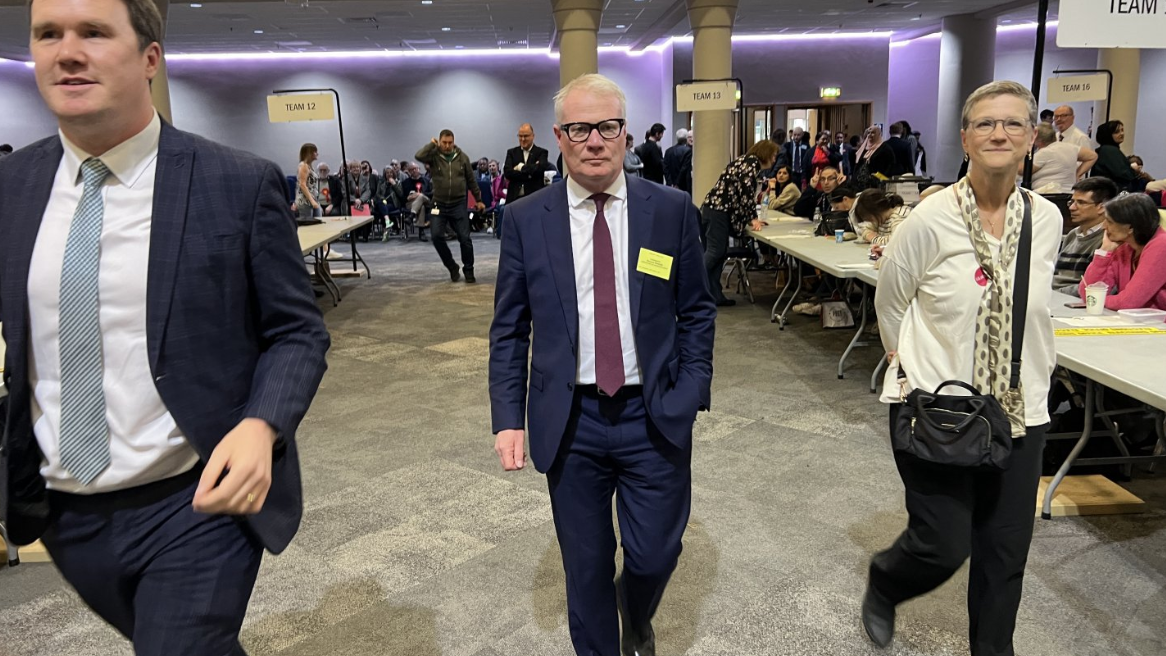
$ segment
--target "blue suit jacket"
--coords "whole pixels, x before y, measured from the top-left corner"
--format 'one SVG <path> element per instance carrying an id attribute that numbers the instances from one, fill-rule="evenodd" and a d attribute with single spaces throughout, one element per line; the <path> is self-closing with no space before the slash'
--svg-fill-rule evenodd
<path id="1" fill-rule="evenodd" d="M 284 191 L 284 176 L 273 163 L 177 130 L 163 122 L 157 162 L 149 252 L 146 309 L 148 359 L 158 392 L 190 444 L 205 463 L 221 438 L 247 416 L 264 419 L 281 434 L 273 455 L 272 488 L 261 512 L 241 520 L 268 550 L 281 552 L 297 530 L 302 512 L 301 482 L 294 434 L 323 376 L 329 339 L 311 289 Z M 31 428 L 28 358 L 28 272 L 34 244 L 63 152 L 60 139 L 54 135 L 0 160 L 0 295 L 0 311 L 7 348 L 4 377 L 9 392 L 7 426 L 0 448 L 0 506 L 13 541 L 21 545 L 38 538 L 47 524 L 48 502 L 39 468 L 42 458 Z"/>
<path id="2" fill-rule="evenodd" d="M 528 427 L 531 459 L 538 470 L 545 472 L 552 466 L 564 435 L 575 392 L 579 320 L 566 184 L 558 183 L 507 207 L 507 228 L 503 233 L 495 302 L 495 316 L 490 332 L 491 346 L 489 368 L 493 432 Z M 629 226 L 628 245 L 630 308 L 647 409 L 651 420 L 669 441 L 682 448 L 689 448 L 696 412 L 709 407 L 716 309 L 708 284 L 700 242 L 697 212 L 687 194 L 639 178 L 627 177 Z M 674 257 L 668 280 L 636 271 L 641 247 Z M 535 330 L 529 373 L 527 362 L 532 324 Z"/>

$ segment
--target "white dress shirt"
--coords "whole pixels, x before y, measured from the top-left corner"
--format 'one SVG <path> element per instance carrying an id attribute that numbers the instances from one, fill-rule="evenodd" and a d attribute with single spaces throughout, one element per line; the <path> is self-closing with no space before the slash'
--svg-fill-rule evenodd
<path id="1" fill-rule="evenodd" d="M 884 378 L 882 403 L 899 403 L 900 387 L 896 378 L 902 362 L 910 387 L 932 391 L 943 381 L 957 379 L 970 382 L 973 378 L 976 317 L 984 289 L 977 274 L 980 267 L 952 189 L 947 189 L 923 200 L 896 230 L 881 263 L 875 300 L 882 342 L 887 352 L 898 352 Z M 1060 247 L 1062 217 L 1053 203 L 1034 194 L 1032 212 L 1032 244 L 1026 324 L 1023 339 L 1021 374 L 1025 403 L 1025 425 L 1038 426 L 1049 422 L 1047 398 L 1055 362 L 1054 333 L 1048 309 L 1055 261 Z M 999 261 L 1000 241 L 988 235 L 994 260 Z M 964 394 L 959 388 L 947 387 L 943 393 Z M 1015 259 L 1011 265 L 1015 276 Z"/>
<path id="2" fill-rule="evenodd" d="M 59 310 L 61 270 L 71 221 L 82 196 L 80 165 L 90 156 L 60 134 L 64 150 L 32 254 L 28 285 L 30 332 L 29 363 L 33 430 L 44 459 L 40 470 L 50 489 L 86 494 L 122 489 L 160 480 L 189 470 L 199 461 L 157 392 L 149 365 L 147 351 L 146 305 L 153 196 L 161 124 L 157 114 L 143 131 L 100 156 L 110 171 L 102 191 L 104 206 L 98 285 L 101 344 L 104 372 L 103 381 L 111 463 L 90 485 L 82 485 L 61 466 L 59 436 L 60 414 L 60 365 Z"/>
<path id="3" fill-rule="evenodd" d="M 576 380 L 580 384 L 595 384 L 595 334 L 593 232 L 596 210 L 594 201 L 590 200 L 591 194 L 572 178 L 568 178 L 566 183 L 570 217 L 570 227 L 575 274 L 579 325 L 578 364 Z M 627 186 L 623 172 L 604 192 L 610 195 L 604 209 L 613 247 L 616 289 L 616 300 L 625 376 L 625 385 L 639 385 L 642 380 L 639 368 L 630 308 Z"/>
<path id="4" fill-rule="evenodd" d="M 1058 141 L 1065 143 L 1074 144 L 1079 147 L 1083 147 L 1094 151 L 1098 147 L 1085 133 L 1074 125 L 1073 125 L 1058 135 Z"/>
<path id="5" fill-rule="evenodd" d="M 1080 147 L 1067 141 L 1052 143 L 1038 150 L 1034 156 L 1034 165 L 1040 168 L 1033 173 L 1032 189 L 1040 193 L 1071 193 L 1071 189 L 1077 180 L 1076 172 Z"/>

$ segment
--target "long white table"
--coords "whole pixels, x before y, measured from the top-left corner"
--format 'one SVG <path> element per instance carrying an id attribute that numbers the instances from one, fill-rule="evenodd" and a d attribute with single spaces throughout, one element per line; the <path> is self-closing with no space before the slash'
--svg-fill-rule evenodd
<path id="1" fill-rule="evenodd" d="M 355 230 L 374 221 L 372 216 L 349 216 L 345 217 L 330 217 L 323 219 L 323 223 L 298 228 L 298 236 L 302 254 L 313 259 L 313 271 L 333 299 L 333 304 L 337 305 L 341 299 L 341 293 L 330 271 L 330 262 L 352 262 L 355 272 L 357 261 L 369 269 L 357 251 L 356 244 Z M 351 245 L 351 258 L 328 260 L 324 252 L 324 247 L 345 235 L 349 234 L 349 241 Z"/>
<path id="2" fill-rule="evenodd" d="M 1051 504 L 1057 488 L 1072 467 L 1086 465 L 1152 463 L 1165 461 L 1166 433 L 1162 413 L 1166 411 L 1166 335 L 1068 335 L 1055 337 L 1057 364 L 1085 378 L 1084 425 L 1077 442 L 1049 485 L 1042 504 L 1042 518 L 1051 519 Z M 1124 394 L 1159 411 L 1156 423 L 1158 443 L 1153 456 L 1131 456 L 1113 431 L 1112 418 L 1123 411 L 1107 410 L 1104 405 L 1104 393 L 1106 388 Z M 1110 432 L 1122 455 L 1112 457 L 1078 458 L 1094 434 L 1094 423 L 1098 418 L 1109 424 Z M 1050 313 L 1054 318 L 1084 316 L 1085 310 L 1065 306 L 1078 302 L 1079 298 L 1054 292 L 1050 304 Z M 1054 328 L 1070 327 L 1054 320 Z M 1117 313 L 1106 310 L 1105 314 L 1111 316 Z"/>
<path id="3" fill-rule="evenodd" d="M 839 360 L 837 374 L 840 379 L 844 377 L 845 362 L 855 347 L 862 345 L 861 338 L 868 320 L 868 292 L 877 282 L 877 271 L 869 257 L 870 245 L 854 241 L 837 243 L 834 237 L 813 237 L 813 223 L 806 219 L 768 210 L 765 220 L 770 224 L 758 231 L 748 230 L 749 236 L 786 254 L 791 260 L 789 275 L 771 310 L 771 321 L 779 324 L 779 330 L 783 330 L 787 322 L 786 318 L 795 299 L 800 292 L 802 282 L 801 267 L 803 263 L 825 272 L 837 278 L 859 281 L 862 294 L 860 317 L 857 330 Z M 781 312 L 777 311 L 792 285 L 792 290 Z"/>

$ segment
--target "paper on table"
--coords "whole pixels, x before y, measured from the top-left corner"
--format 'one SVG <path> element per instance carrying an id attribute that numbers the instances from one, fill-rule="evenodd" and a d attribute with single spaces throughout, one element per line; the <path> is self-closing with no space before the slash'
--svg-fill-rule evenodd
<path id="1" fill-rule="evenodd" d="M 866 262 L 864 263 L 845 263 L 836 265 L 838 268 L 844 270 L 853 270 L 874 269 L 874 262 Z"/>
<path id="2" fill-rule="evenodd" d="M 1105 315 L 1101 316 L 1054 317 L 1054 320 L 1073 327 L 1101 327 L 1138 326 L 1145 325 L 1116 315 Z"/>

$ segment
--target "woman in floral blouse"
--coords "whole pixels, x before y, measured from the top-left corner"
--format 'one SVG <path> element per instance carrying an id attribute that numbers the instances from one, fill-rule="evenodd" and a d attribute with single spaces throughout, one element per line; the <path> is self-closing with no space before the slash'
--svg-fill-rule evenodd
<path id="1" fill-rule="evenodd" d="M 747 225 L 752 223 L 753 229 L 760 229 L 763 225 L 756 215 L 756 206 L 759 196 L 762 171 L 771 169 L 776 161 L 778 147 L 772 140 L 762 140 L 750 148 L 749 152 L 730 163 L 706 197 L 700 211 L 705 232 L 705 249 L 704 260 L 709 279 L 710 289 L 717 301 L 718 306 L 732 306 L 736 302 L 725 297 L 720 285 L 720 276 L 725 262 L 730 235 L 739 236 L 743 234 Z"/>

